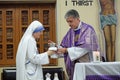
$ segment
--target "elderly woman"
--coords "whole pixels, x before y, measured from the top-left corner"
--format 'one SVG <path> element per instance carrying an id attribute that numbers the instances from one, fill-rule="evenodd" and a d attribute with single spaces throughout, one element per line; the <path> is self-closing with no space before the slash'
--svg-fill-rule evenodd
<path id="1" fill-rule="evenodd" d="M 21 40 L 18 47 L 16 59 L 16 66 L 17 74 L 16 78 L 17 76 L 16 80 L 43 80 L 43 76 L 42 67 L 43 64 L 48 64 L 49 62 L 49 58 L 48 56 L 53 54 L 54 52 L 55 54 L 55 51 L 49 50 L 43 53 L 39 54 L 37 48 L 36 43 L 36 39 L 39 39 L 40 37 L 41 34 L 42 36 L 44 28 L 42 24 L 38 21 L 33 21 L 28 27 Z"/>

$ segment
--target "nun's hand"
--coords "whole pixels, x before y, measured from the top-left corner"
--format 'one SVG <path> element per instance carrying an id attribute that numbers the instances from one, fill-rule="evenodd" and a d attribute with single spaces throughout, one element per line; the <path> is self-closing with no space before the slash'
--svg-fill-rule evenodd
<path id="1" fill-rule="evenodd" d="M 56 53 L 56 51 L 52 50 L 48 50 L 47 52 L 49 56 Z"/>

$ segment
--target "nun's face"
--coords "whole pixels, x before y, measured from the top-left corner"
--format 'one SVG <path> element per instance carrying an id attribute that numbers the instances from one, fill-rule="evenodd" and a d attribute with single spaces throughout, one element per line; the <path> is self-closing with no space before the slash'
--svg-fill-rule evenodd
<path id="1" fill-rule="evenodd" d="M 35 39 L 39 39 L 41 34 L 42 35 L 43 35 L 43 31 L 39 31 L 41 32 L 37 32 L 33 33 L 33 35 Z"/>

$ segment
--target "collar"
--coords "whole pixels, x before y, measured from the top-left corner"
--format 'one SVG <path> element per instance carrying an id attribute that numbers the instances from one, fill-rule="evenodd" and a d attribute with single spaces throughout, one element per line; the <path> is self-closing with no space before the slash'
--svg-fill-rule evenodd
<path id="1" fill-rule="evenodd" d="M 81 28 L 81 23 L 82 25 L 81 20 L 78 26 L 76 30 L 75 28 L 74 31 L 75 31 Z"/>

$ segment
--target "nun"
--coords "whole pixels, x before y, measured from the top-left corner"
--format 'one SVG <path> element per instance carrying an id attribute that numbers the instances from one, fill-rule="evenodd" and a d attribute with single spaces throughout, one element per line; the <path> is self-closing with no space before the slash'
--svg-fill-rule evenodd
<path id="1" fill-rule="evenodd" d="M 45 52 L 39 54 L 37 48 L 36 44 L 37 44 L 36 40 L 40 38 L 40 35 L 44 34 L 43 33 L 44 28 L 42 24 L 38 21 L 34 20 L 36 21 L 34 21 L 29 25 L 20 41 L 20 44 L 19 42 L 16 58 L 16 80 L 44 80 L 43 77 L 42 65 L 50 63 L 49 62 L 49 56 L 55 53 L 55 51 L 51 50 L 49 50 Z"/>

